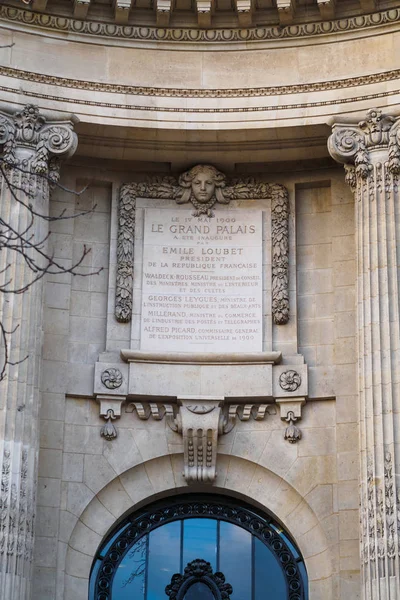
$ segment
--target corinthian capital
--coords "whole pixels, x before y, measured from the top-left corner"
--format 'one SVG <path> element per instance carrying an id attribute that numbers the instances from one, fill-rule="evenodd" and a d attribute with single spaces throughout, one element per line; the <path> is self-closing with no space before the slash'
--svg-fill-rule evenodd
<path id="1" fill-rule="evenodd" d="M 328 141 L 328 148 L 331 155 L 335 160 L 346 165 L 354 165 L 355 175 L 366 179 L 371 169 L 371 153 L 375 150 L 386 149 L 388 153 L 387 159 L 389 171 L 394 174 L 400 173 L 400 118 L 396 119 L 390 116 L 382 115 L 382 110 L 372 109 L 366 112 L 366 119 L 356 124 L 347 124 L 337 123 L 333 125 L 333 131 Z"/>
<path id="2" fill-rule="evenodd" d="M 16 165 L 30 162 L 30 166 L 33 172 L 43 174 L 54 174 L 55 166 L 59 159 L 69 157 L 75 152 L 77 145 L 77 137 L 73 130 L 74 122 L 71 118 L 66 120 L 53 120 L 49 121 L 41 114 L 36 106 L 27 105 L 19 112 L 11 115 L 0 111 L 0 145 L 3 151 L 3 161 L 10 165 Z"/>

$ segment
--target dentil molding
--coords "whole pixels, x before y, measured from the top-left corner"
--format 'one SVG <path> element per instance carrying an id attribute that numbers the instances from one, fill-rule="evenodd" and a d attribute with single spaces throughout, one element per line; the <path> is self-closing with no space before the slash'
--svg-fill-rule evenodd
<path id="1" fill-rule="evenodd" d="M 21 23 L 30 27 L 45 29 L 62 33 L 68 32 L 80 35 L 122 40 L 180 43 L 212 43 L 225 44 L 229 43 L 268 42 L 301 38 L 310 38 L 350 32 L 355 32 L 365 29 L 395 23 L 400 20 L 400 7 L 373 13 L 311 23 L 293 23 L 287 26 L 271 25 L 247 28 L 213 28 L 155 27 L 144 25 L 136 25 L 109 23 L 97 21 L 82 20 L 68 17 L 34 12 L 20 8 L 2 5 L 0 9 L 0 18 L 7 22 Z"/>

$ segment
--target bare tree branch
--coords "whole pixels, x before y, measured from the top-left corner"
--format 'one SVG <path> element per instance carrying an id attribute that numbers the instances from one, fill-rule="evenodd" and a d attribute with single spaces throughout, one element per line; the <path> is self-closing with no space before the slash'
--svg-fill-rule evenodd
<path id="1" fill-rule="evenodd" d="M 34 229 L 37 221 L 53 222 L 87 216 L 95 211 L 96 204 L 90 209 L 67 215 L 65 209 L 57 216 L 51 217 L 36 210 L 33 205 L 35 197 L 33 192 L 20 183 L 15 182 L 11 170 L 36 178 L 48 186 L 79 197 L 87 190 L 88 186 L 79 191 L 72 190 L 58 183 L 46 173 L 35 173 L 24 167 L 9 163 L 0 157 L 0 179 L 7 188 L 10 194 L 12 202 L 19 204 L 26 213 L 25 218 L 18 219 L 19 223 L 26 223 L 19 228 L 8 219 L 0 214 L 0 258 L 7 253 L 7 263 L 0 268 L 0 275 L 2 280 L 0 284 L 0 294 L 4 294 L 3 299 L 3 306 L 6 295 L 13 294 L 18 295 L 26 293 L 30 288 L 47 274 L 55 275 L 68 273 L 72 275 L 85 277 L 98 274 L 102 271 L 103 267 L 84 273 L 79 268 L 92 250 L 85 245 L 79 258 L 68 268 L 47 250 L 47 243 L 51 236 L 51 230 L 39 239 Z M 29 357 L 13 362 L 10 356 L 10 341 L 18 326 L 12 329 L 8 329 L 0 317 L 0 349 L 2 353 L 0 360 L 0 383 L 6 376 L 8 366 L 19 364 Z M 14 282 L 12 274 L 12 265 L 21 264 L 21 258 L 27 269 L 27 280 L 21 282 L 19 278 Z"/>

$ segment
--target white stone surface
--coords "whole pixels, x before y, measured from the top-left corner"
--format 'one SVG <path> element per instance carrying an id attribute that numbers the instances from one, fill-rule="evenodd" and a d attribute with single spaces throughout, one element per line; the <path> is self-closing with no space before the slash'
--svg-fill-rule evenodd
<path id="1" fill-rule="evenodd" d="M 263 333 L 262 320 L 263 262 L 262 231 L 262 211 L 217 211 L 214 217 L 194 217 L 191 211 L 145 209 L 144 223 L 143 260 L 143 275 L 140 348 L 145 351 L 228 352 L 234 347 L 236 352 L 254 352 L 262 350 Z"/>

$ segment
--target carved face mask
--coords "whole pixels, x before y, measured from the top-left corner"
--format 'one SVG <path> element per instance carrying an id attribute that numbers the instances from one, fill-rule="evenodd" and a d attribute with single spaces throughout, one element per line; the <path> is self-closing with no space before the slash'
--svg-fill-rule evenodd
<path id="1" fill-rule="evenodd" d="M 209 202 L 213 196 L 215 191 L 215 183 L 212 176 L 210 172 L 205 171 L 200 173 L 193 179 L 192 184 L 192 188 L 193 194 L 197 201 L 203 204 Z"/>

